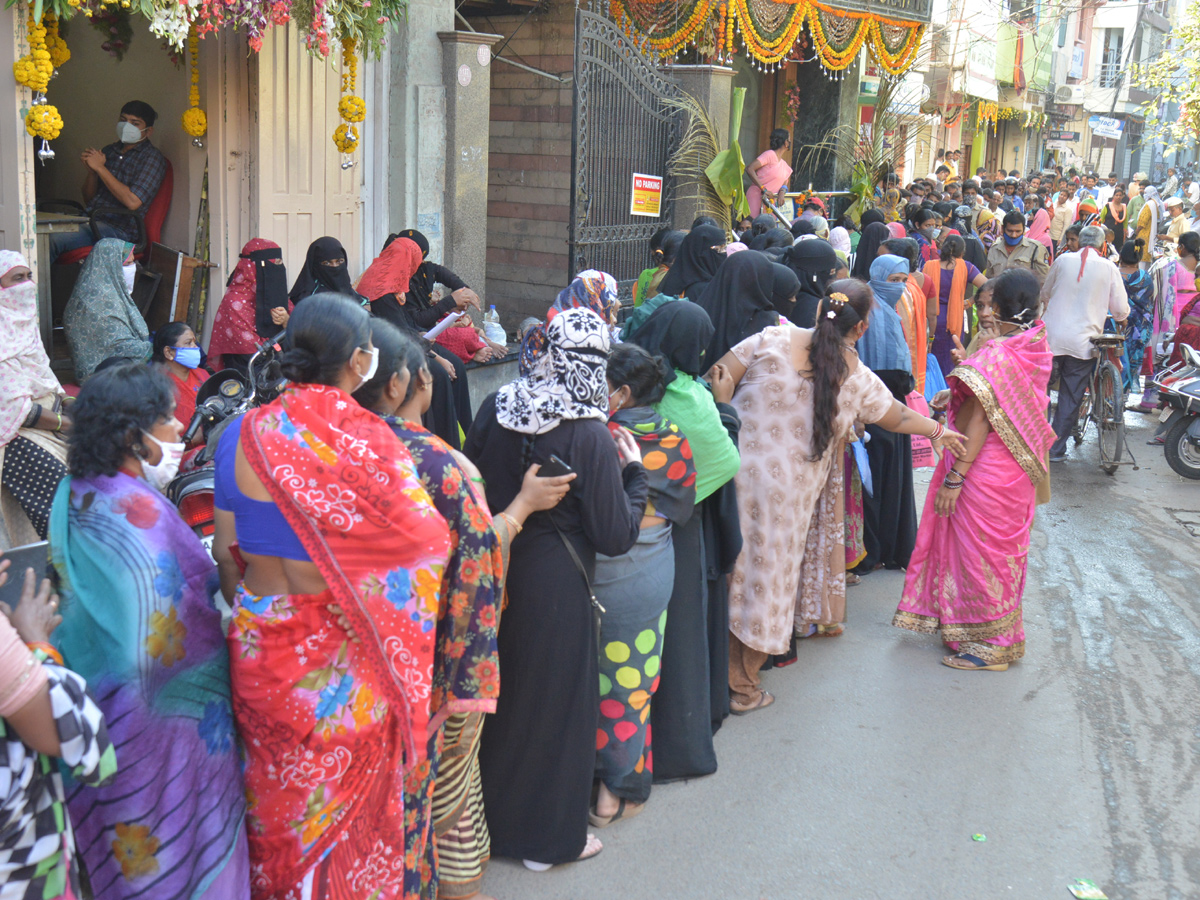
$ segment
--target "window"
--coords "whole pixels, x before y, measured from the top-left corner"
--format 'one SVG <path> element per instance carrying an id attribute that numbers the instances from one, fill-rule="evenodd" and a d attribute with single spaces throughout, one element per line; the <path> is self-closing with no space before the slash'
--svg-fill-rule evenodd
<path id="1" fill-rule="evenodd" d="M 1103 45 L 1099 75 L 1099 86 L 1103 88 L 1114 88 L 1120 86 L 1121 80 L 1123 29 L 1115 28 L 1104 29 L 1103 38 Z"/>

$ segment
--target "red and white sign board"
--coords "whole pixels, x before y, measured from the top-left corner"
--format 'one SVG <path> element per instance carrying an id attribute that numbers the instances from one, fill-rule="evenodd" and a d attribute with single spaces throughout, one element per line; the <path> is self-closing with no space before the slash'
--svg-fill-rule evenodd
<path id="1" fill-rule="evenodd" d="M 630 214 L 638 216 L 659 217 L 661 209 L 663 178 L 658 176 L 634 173 L 632 184 L 632 194 Z"/>

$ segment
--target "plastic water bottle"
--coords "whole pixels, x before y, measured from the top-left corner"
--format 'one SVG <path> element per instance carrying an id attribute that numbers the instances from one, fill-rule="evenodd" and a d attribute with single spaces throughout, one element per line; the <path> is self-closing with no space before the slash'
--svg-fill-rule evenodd
<path id="1" fill-rule="evenodd" d="M 500 323 L 499 315 L 496 310 L 495 305 L 491 305 L 488 312 L 484 316 L 483 321 L 485 334 L 488 340 L 502 344 L 507 343 L 507 336 L 503 327 Z"/>

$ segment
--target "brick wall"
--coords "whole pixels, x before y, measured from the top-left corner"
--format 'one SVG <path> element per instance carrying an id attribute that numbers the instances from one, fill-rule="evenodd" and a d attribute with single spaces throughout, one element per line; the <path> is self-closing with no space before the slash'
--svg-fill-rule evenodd
<path id="1" fill-rule="evenodd" d="M 493 60 L 491 87 L 486 288 L 488 303 L 495 304 L 504 325 L 511 333 L 524 316 L 542 316 L 566 282 L 570 193 L 572 86 Z M 494 16 L 471 21 L 477 30 L 506 36 L 495 47 L 501 55 L 544 71 L 569 77 L 573 68 L 573 5 L 563 2 L 530 16 Z"/>

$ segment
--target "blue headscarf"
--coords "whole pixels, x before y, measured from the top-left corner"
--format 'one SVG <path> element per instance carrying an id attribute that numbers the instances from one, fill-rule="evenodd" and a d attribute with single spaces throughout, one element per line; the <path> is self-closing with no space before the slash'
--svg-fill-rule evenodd
<path id="1" fill-rule="evenodd" d="M 909 272 L 909 263 L 901 257 L 892 255 L 885 255 L 875 259 L 870 266 L 870 282 L 875 298 L 870 314 L 868 328 L 856 346 L 862 362 L 875 372 L 895 370 L 912 372 L 911 356 L 900 317 L 895 308 L 903 294 L 905 287 L 903 283 L 887 281 L 889 275 Z"/>

